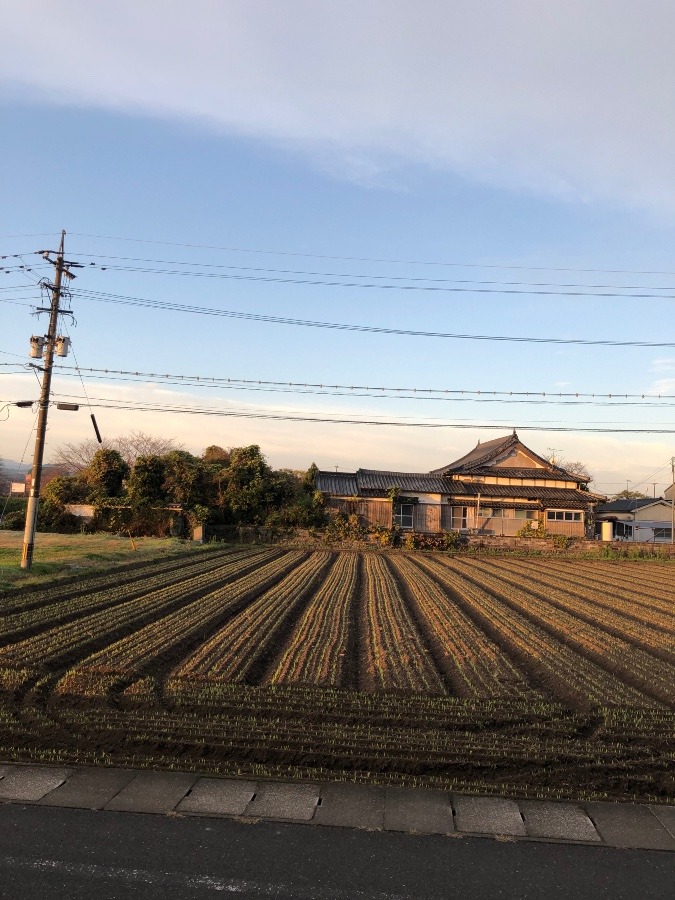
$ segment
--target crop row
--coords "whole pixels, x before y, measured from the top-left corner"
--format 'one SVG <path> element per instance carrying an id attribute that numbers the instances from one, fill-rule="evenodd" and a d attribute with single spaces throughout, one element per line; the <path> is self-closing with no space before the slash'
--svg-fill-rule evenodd
<path id="1" fill-rule="evenodd" d="M 608 597 L 604 602 L 596 601 L 592 592 L 581 588 L 567 589 L 552 577 L 544 575 L 523 579 L 522 573 L 516 565 L 512 567 L 499 562 L 487 562 L 478 568 L 479 572 L 493 573 L 518 589 L 525 589 L 563 610 L 578 616 L 588 623 L 607 631 L 618 637 L 657 654 L 671 663 L 675 663 L 674 622 L 669 623 L 666 616 L 653 616 L 654 622 L 649 624 L 631 615 L 625 608 L 615 609 Z M 620 608 L 620 600 L 615 605 Z"/>
<path id="2" fill-rule="evenodd" d="M 238 681 L 244 680 L 254 664 L 260 665 L 281 643 L 279 633 L 286 623 L 296 612 L 304 601 L 319 584 L 328 566 L 335 558 L 326 552 L 315 552 L 304 559 L 280 582 L 264 592 L 245 608 L 235 615 L 193 654 L 185 660 L 175 672 L 179 675 L 198 675 Z"/>
<path id="3" fill-rule="evenodd" d="M 425 691 L 442 694 L 448 692 L 433 662 L 430 651 L 426 646 L 417 629 L 400 590 L 384 557 L 374 554 L 365 554 L 364 558 L 365 580 L 365 608 L 363 612 L 363 654 L 365 661 L 365 687 L 376 690 L 395 690 Z"/>
<path id="4" fill-rule="evenodd" d="M 134 579 L 133 583 L 115 581 L 114 586 L 110 587 L 110 576 L 106 579 L 107 588 L 93 592 L 88 590 L 43 606 L 4 616 L 0 621 L 0 639 L 9 639 L 14 634 L 38 627 L 42 630 L 57 624 L 67 618 L 88 615 L 101 608 L 143 597 L 151 590 L 157 590 L 163 587 L 182 584 L 188 586 L 197 577 L 203 580 L 209 573 L 214 578 L 220 577 L 225 571 L 230 572 L 236 564 L 242 566 L 260 556 L 264 551 L 241 550 L 235 553 L 206 560 L 185 562 L 181 565 L 159 573 L 146 574 L 142 579 Z"/>
<path id="5" fill-rule="evenodd" d="M 269 551 L 255 570 L 217 589 L 201 594 L 193 601 L 91 655 L 67 672 L 56 687 L 59 694 L 95 695 L 103 693 L 122 676 L 126 678 L 132 677 L 154 662 L 159 655 L 169 654 L 176 646 L 208 631 L 213 623 L 234 612 L 244 603 L 294 569 L 303 554 L 299 551 L 270 556 Z"/>
<path id="6" fill-rule="evenodd" d="M 524 673 L 516 667 L 507 654 L 474 623 L 435 581 L 407 556 L 397 556 L 390 559 L 400 582 L 406 585 L 414 608 L 426 634 L 430 637 L 434 645 L 436 662 L 453 686 L 454 692 L 463 697 L 489 698 L 510 697 L 519 698 L 541 696 L 529 683 Z"/>
<path id="7" fill-rule="evenodd" d="M 60 600 L 68 600 L 83 594 L 90 594 L 102 589 L 107 589 L 111 580 L 110 571 L 99 575 L 88 575 L 66 578 L 58 581 L 50 587 L 28 588 L 16 589 L 0 599 L 0 610 L 7 614 L 50 604 Z M 188 567 L 197 571 L 210 563 L 211 560 L 222 560 L 233 553 L 241 552 L 240 548 L 230 547 L 213 549 L 209 547 L 189 552 L 184 551 L 158 560 L 145 561 L 116 566 L 114 577 L 117 586 L 132 585 L 137 582 L 143 582 L 167 573 L 179 572 Z"/>
<path id="8" fill-rule="evenodd" d="M 594 663 L 627 684 L 633 685 L 644 697 L 650 697 L 667 704 L 672 703 L 675 695 L 675 668 L 632 644 L 563 610 L 548 603 L 521 583 L 516 587 L 503 577 L 488 575 L 484 567 L 478 572 L 458 561 L 449 560 L 443 562 L 462 577 L 476 579 L 502 602 L 544 628 L 558 640 L 574 650 L 581 658 Z M 609 695 L 607 702 L 623 702 L 619 698 Z"/>
<path id="9" fill-rule="evenodd" d="M 356 553 L 345 553 L 340 555 L 325 579 L 319 586 L 296 626 L 283 652 L 264 680 L 268 683 L 306 684 L 338 686 L 343 683 L 345 664 L 349 646 L 350 628 L 350 611 L 356 599 L 359 558 Z"/>
<path id="10" fill-rule="evenodd" d="M 151 589 L 141 597 L 126 601 L 115 607 L 102 610 L 64 625 L 49 628 L 32 637 L 7 645 L 0 649 L 0 665 L 19 665 L 34 666 L 50 662 L 83 646 L 96 641 L 113 640 L 120 629 L 130 629 L 141 624 L 147 619 L 155 619 L 194 594 L 199 594 L 219 580 L 228 580 L 243 568 L 242 561 L 238 559 L 224 564 L 219 569 L 194 576 L 187 584 L 175 581 L 156 590 Z M 265 557 L 275 557 L 281 555 L 281 551 L 266 551 Z M 123 598 L 125 590 L 123 586 L 120 590 Z"/>
<path id="11" fill-rule="evenodd" d="M 671 630 L 675 624 L 675 610 L 672 599 L 675 594 L 675 582 L 672 578 L 669 584 L 662 574 L 655 585 L 644 585 L 639 583 L 636 573 L 628 569 L 586 567 L 580 566 L 576 560 L 573 565 L 567 560 L 555 560 L 539 559 L 535 562 L 515 559 L 508 561 L 515 571 L 521 571 L 526 579 L 552 577 L 562 586 L 569 586 L 570 590 L 593 598 L 598 604 L 624 611 L 647 622 L 664 622 Z M 656 567 L 656 573 L 663 572 L 663 567 Z"/>
<path id="12" fill-rule="evenodd" d="M 654 705 L 654 701 L 574 650 L 531 618 L 499 599 L 468 577 L 466 572 L 457 570 L 450 560 L 429 559 L 423 562 L 424 567 L 446 587 L 470 616 L 479 622 L 496 641 L 502 645 L 531 676 L 536 684 L 540 685 L 555 697 L 580 709 L 612 703 L 640 706 Z"/>

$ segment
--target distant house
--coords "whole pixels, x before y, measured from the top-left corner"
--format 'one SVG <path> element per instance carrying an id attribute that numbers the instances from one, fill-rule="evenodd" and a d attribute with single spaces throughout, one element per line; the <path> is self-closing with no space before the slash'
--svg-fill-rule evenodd
<path id="1" fill-rule="evenodd" d="M 612 523 L 611 539 L 644 542 L 670 542 L 672 537 L 672 527 L 671 522 L 672 510 L 670 501 L 659 498 L 635 498 L 616 500 L 596 506 L 596 530 L 601 533 L 602 523 Z"/>
<path id="2" fill-rule="evenodd" d="M 40 487 L 42 489 L 53 480 L 58 477 L 71 474 L 69 468 L 62 464 L 48 464 L 42 466 L 41 472 Z M 32 480 L 32 472 L 30 471 L 25 474 L 25 492 L 27 496 L 30 492 Z"/>
<path id="3" fill-rule="evenodd" d="M 365 525 L 395 526 L 405 530 L 432 533 L 453 530 L 489 535 L 513 536 L 524 528 L 536 528 L 541 525 L 550 533 L 582 537 L 587 532 L 595 505 L 605 499 L 586 490 L 589 478 L 568 472 L 535 453 L 521 442 L 514 429 L 513 434 L 480 444 L 460 459 L 427 473 L 408 473 L 363 469 L 350 473 L 320 471 L 316 477 L 316 489 L 326 494 L 329 513 L 358 514 Z"/>

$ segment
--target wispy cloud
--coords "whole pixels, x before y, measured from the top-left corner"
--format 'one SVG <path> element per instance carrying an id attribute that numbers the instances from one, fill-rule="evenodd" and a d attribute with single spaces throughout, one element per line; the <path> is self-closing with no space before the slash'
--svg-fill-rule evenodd
<path id="1" fill-rule="evenodd" d="M 675 377 L 671 378 L 666 378 L 658 380 L 652 384 L 648 391 L 649 395 L 670 395 L 675 394 Z"/>
<path id="2" fill-rule="evenodd" d="M 6 83 L 53 102 L 74 103 L 145 115 L 191 119 L 232 134 L 251 136 L 289 148 L 349 178 L 367 182 L 400 165 L 415 163 L 453 172 L 473 180 L 587 202 L 597 200 L 675 213 L 675 119 L 673 109 L 675 6 L 668 0 L 643 0 L 618 4 L 609 0 L 504 0 L 500 2 L 445 0 L 346 0 L 330 4 L 304 0 L 249 0 L 245 3 L 198 0 L 186 4 L 171 0 L 121 0 L 111 5 L 83 0 L 23 0 L 4 8 L 0 71 Z"/>
<path id="3" fill-rule="evenodd" d="M 662 358 L 658 359 L 653 359 L 651 366 L 650 371 L 654 373 L 662 373 L 675 371 L 675 358 Z"/>

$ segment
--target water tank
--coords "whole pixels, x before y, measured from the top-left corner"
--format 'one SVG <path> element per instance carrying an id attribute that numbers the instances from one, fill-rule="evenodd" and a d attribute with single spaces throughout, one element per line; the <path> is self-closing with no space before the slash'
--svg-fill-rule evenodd
<path id="1" fill-rule="evenodd" d="M 614 528 L 612 522 L 603 521 L 601 524 L 601 541 L 613 541 L 613 536 Z"/>

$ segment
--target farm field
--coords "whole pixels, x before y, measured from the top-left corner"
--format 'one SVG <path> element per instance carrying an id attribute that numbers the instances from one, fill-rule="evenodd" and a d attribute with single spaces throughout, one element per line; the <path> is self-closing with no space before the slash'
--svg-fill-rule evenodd
<path id="1" fill-rule="evenodd" d="M 199 553 L 172 555 L 64 581 L 7 591 L 0 599 L 0 759 L 179 768 L 217 774 L 343 779 L 561 798 L 615 798 L 675 802 L 675 565 L 655 562 L 472 556 L 447 554 L 222 546 Z"/>
<path id="2" fill-rule="evenodd" d="M 37 533 L 33 566 L 30 571 L 22 570 L 19 566 L 22 551 L 23 531 L 0 530 L 0 595 L 10 589 L 23 586 L 34 586 L 52 581 L 56 577 L 66 577 L 73 574 L 83 574 L 116 564 L 133 564 L 145 560 L 188 552 L 193 553 L 208 552 L 210 548 L 177 538 L 136 537 L 132 541 L 129 537 L 103 533 L 83 534 Z"/>

